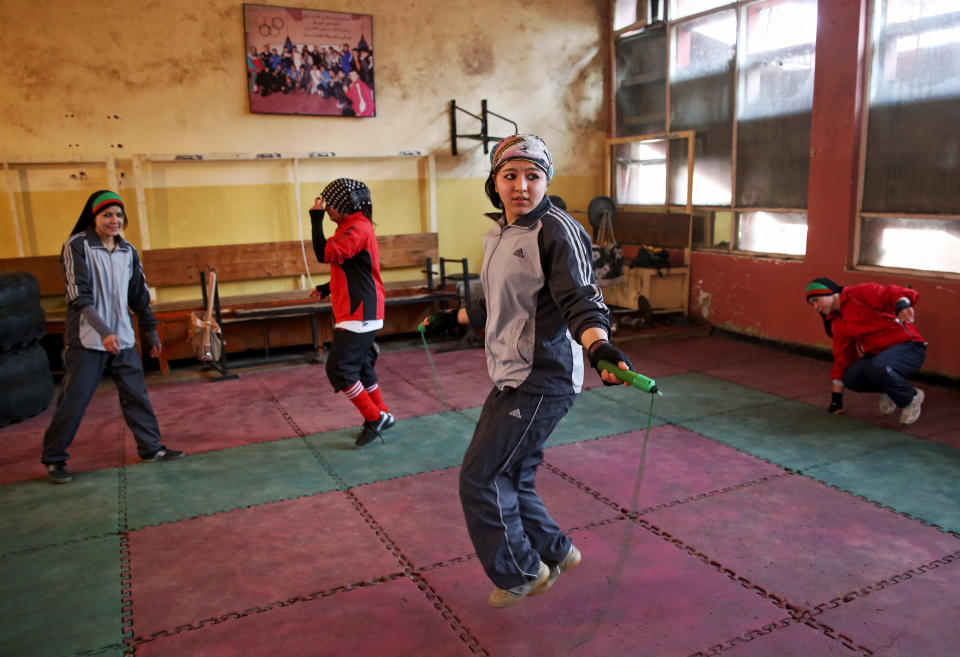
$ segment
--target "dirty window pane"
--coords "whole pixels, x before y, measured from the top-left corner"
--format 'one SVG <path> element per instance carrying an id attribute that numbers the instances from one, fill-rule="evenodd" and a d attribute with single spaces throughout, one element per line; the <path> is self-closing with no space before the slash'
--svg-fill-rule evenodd
<path id="1" fill-rule="evenodd" d="M 619 204 L 634 205 L 664 205 L 666 184 L 666 141 L 636 142 L 613 145 L 615 202 Z"/>
<path id="2" fill-rule="evenodd" d="M 693 203 L 700 205 L 730 205 L 732 197 L 731 186 L 731 169 L 733 122 L 733 81 L 737 32 L 735 10 L 725 10 L 676 25 L 672 28 L 672 54 L 670 74 L 671 96 L 670 131 L 696 130 L 693 194 Z M 670 201 L 674 204 L 685 204 L 687 195 L 687 143 L 679 140 L 672 143 L 670 149 Z"/>
<path id="3" fill-rule="evenodd" d="M 637 0 L 616 0 L 614 8 L 614 15 L 613 30 L 615 31 L 636 23 L 638 19 L 637 4 Z"/>
<path id="4" fill-rule="evenodd" d="M 745 6 L 741 12 L 739 62 L 737 176 L 737 205 L 749 207 L 806 207 L 809 171 L 810 124 L 813 95 L 814 57 L 817 21 L 817 0 L 772 0 Z"/>
<path id="5" fill-rule="evenodd" d="M 805 255 L 807 229 L 806 213 L 787 213 L 763 211 L 738 213 L 737 247 L 739 250 L 782 254 Z"/>
<path id="6" fill-rule="evenodd" d="M 628 136 L 664 132 L 666 127 L 666 30 L 656 30 L 621 39 L 616 44 L 616 70 L 617 136 Z"/>
<path id="7" fill-rule="evenodd" d="M 668 15 L 671 20 L 674 20 L 693 15 L 700 12 L 725 5 L 730 4 L 731 0 L 670 0 L 670 10 Z"/>
<path id="8" fill-rule="evenodd" d="M 943 272 L 960 273 L 960 219 L 945 220 L 879 217 L 863 217 L 861 232 L 860 264 Z"/>
<path id="9" fill-rule="evenodd" d="M 868 122 L 862 211 L 874 213 L 955 214 L 960 206 L 960 135 L 955 122 L 944 117 L 960 117 L 960 4 L 955 0 L 875 0 L 872 30 L 872 57 L 868 99 Z"/>

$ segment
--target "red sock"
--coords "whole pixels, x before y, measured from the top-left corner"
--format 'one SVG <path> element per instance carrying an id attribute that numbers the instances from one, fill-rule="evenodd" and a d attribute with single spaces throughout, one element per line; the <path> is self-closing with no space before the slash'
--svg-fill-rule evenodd
<path id="1" fill-rule="evenodd" d="M 380 416 L 380 410 L 364 389 L 361 383 L 358 381 L 343 392 L 362 414 L 365 421 L 376 421 Z"/>
<path id="2" fill-rule="evenodd" d="M 378 383 L 374 383 L 371 387 L 365 389 L 371 400 L 380 410 L 386 413 L 389 413 L 388 409 L 383 401 Z"/>

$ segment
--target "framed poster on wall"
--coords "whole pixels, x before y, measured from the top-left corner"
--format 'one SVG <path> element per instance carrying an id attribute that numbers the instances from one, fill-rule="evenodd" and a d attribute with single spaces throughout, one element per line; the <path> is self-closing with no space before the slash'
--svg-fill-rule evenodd
<path id="1" fill-rule="evenodd" d="M 376 116 L 374 86 L 374 61 L 372 19 L 370 15 L 248 4 L 243 4 L 248 92 L 251 113 L 363 117 Z"/>

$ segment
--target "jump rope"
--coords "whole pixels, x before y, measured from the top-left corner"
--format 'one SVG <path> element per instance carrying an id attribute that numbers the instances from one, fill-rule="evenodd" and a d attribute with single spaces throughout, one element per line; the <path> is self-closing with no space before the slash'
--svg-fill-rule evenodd
<path id="1" fill-rule="evenodd" d="M 651 394 L 648 415 L 648 423 L 643 437 L 639 464 L 631 495 L 631 501 L 627 517 L 628 522 L 626 535 L 621 543 L 619 555 L 613 572 L 608 580 L 611 594 L 615 592 L 619 585 L 623 568 L 628 558 L 633 535 L 634 521 L 639 516 L 639 498 L 646 462 L 646 454 L 653 416 L 654 398 L 663 394 L 654 380 L 637 372 L 622 369 L 610 361 L 602 360 L 597 364 L 600 368 L 613 374 L 620 380 L 639 390 Z M 455 410 L 447 401 L 443 393 L 439 378 L 425 334 L 424 324 L 422 322 L 417 328 L 424 346 L 436 389 L 442 403 L 450 409 Z M 602 624 L 606 613 L 605 608 L 600 608 L 588 632 L 574 647 L 582 647 L 592 639 Z M 612 595 L 606 595 L 609 600 Z"/>

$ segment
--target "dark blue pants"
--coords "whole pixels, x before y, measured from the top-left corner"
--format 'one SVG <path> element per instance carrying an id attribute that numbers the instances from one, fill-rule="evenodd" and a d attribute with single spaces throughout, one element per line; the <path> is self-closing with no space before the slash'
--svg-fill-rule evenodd
<path id="1" fill-rule="evenodd" d="M 124 349 L 118 356 L 105 351 L 68 346 L 64 351 L 63 359 L 65 372 L 58 397 L 57 409 L 45 434 L 41 461 L 46 464 L 68 461 L 67 449 L 72 442 L 87 407 L 102 378 L 104 371 L 109 371 L 117 386 L 122 414 L 136 441 L 138 454 L 142 457 L 148 456 L 162 448 L 159 426 L 147 393 L 147 389 L 139 354 L 135 348 Z"/>
<path id="2" fill-rule="evenodd" d="M 905 378 L 920 369 L 925 359 L 926 347 L 924 343 L 916 342 L 906 342 L 892 346 L 880 353 L 863 357 L 850 366 L 843 375 L 843 382 L 845 387 L 858 392 L 882 392 L 888 395 L 898 407 L 905 407 L 911 402 L 915 394 L 915 389 Z"/>
<path id="3" fill-rule="evenodd" d="M 575 395 L 548 396 L 526 393 L 510 388 L 502 390 L 494 388 L 486 399 L 472 439 L 461 466 L 459 490 L 468 532 L 487 576 L 500 588 L 511 588 L 536 577 L 541 560 L 551 566 L 566 557 L 571 543 L 548 513 L 535 488 L 535 473 L 544 456 L 543 445 L 555 427 L 572 406 Z"/>

